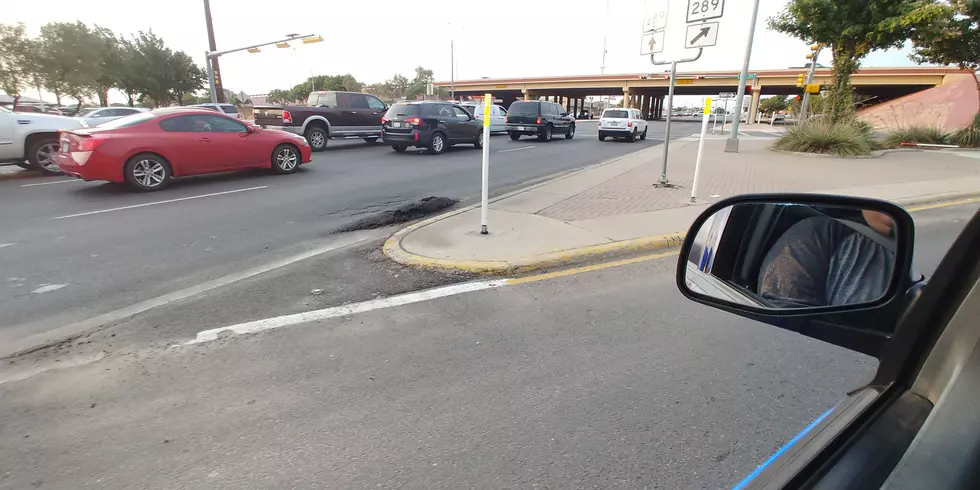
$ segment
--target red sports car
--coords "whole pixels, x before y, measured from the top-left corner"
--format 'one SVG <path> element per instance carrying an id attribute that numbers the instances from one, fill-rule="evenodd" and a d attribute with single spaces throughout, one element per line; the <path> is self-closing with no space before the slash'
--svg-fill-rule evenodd
<path id="1" fill-rule="evenodd" d="M 66 174 L 86 180 L 103 180 L 121 183 L 125 182 L 140 190 L 147 191 L 159 190 L 167 186 L 171 178 L 254 168 L 269 168 L 278 173 L 293 173 L 301 164 L 311 162 L 311 150 L 304 137 L 281 131 L 260 129 L 228 116 L 203 109 L 166 108 L 128 116 L 91 128 L 62 132 L 57 160 L 58 167 Z"/>

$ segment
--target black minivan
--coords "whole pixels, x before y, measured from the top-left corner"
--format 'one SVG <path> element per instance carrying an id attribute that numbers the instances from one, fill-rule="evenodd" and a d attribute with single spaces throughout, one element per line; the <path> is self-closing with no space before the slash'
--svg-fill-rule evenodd
<path id="1" fill-rule="evenodd" d="M 403 152 L 409 147 L 426 148 L 430 154 L 440 154 L 449 146 L 457 144 L 472 144 L 479 149 L 483 147 L 483 137 L 482 124 L 461 106 L 453 103 L 431 101 L 403 102 L 393 104 L 382 119 L 382 137 L 385 144 L 389 145 L 397 152 Z"/>
<path id="2" fill-rule="evenodd" d="M 516 101 L 510 105 L 506 119 L 506 129 L 512 140 L 519 140 L 522 135 L 536 135 L 540 141 L 550 141 L 554 134 L 564 134 L 566 139 L 573 139 L 575 131 L 575 119 L 560 104 L 544 101 Z"/>

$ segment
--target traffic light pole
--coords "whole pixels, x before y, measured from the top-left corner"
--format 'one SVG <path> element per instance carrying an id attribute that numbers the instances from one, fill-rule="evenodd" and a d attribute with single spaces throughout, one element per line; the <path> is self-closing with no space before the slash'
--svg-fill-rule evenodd
<path id="1" fill-rule="evenodd" d="M 737 91 L 734 111 L 736 115 L 733 120 L 729 138 L 726 139 L 725 152 L 733 152 L 737 154 L 739 147 L 738 133 L 747 80 L 753 42 L 760 1 L 754 0 L 749 25 L 749 32 L 745 49 L 744 59 Z M 746 119 L 747 123 L 751 122 L 749 116 L 752 112 L 750 101 L 750 109 Z"/>
<path id="2" fill-rule="evenodd" d="M 806 82 L 806 86 L 812 84 L 814 79 L 817 60 L 817 55 L 820 53 L 818 48 L 813 54 L 810 64 L 810 68 Z M 807 113 L 810 96 L 810 92 L 805 90 L 801 104 L 801 109 L 799 118 L 800 122 L 805 121 Z"/>

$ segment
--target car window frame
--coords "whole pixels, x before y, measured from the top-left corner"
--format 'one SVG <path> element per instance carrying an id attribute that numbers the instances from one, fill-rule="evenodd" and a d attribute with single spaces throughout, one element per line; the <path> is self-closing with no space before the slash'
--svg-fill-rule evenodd
<path id="1" fill-rule="evenodd" d="M 190 114 L 186 115 L 190 130 L 189 132 L 200 133 L 222 133 L 239 134 L 247 131 L 247 126 L 235 119 L 225 116 L 219 112 L 215 114 Z M 193 123 L 193 118 L 208 118 L 212 120 L 221 120 L 223 124 L 230 124 L 230 126 L 240 127 L 240 130 L 232 131 L 198 131 Z"/>
<path id="2" fill-rule="evenodd" d="M 382 110 L 387 110 L 387 105 L 379 98 L 369 94 L 360 94 L 365 97 L 367 101 L 368 109 L 381 111 Z M 378 107 L 371 107 L 371 102 L 374 101 L 378 104 Z"/>
<path id="3" fill-rule="evenodd" d="M 460 120 L 470 121 L 474 119 L 474 116 L 467 111 L 466 109 L 461 106 L 453 106 L 453 111 L 457 119 Z"/>

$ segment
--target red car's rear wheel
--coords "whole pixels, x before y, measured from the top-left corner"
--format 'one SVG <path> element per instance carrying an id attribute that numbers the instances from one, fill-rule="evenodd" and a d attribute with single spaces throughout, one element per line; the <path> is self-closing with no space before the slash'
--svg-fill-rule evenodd
<path id="1" fill-rule="evenodd" d="M 165 159 L 158 155 L 147 153 L 136 155 L 128 160 L 124 168 L 124 176 L 126 181 L 135 188 L 142 191 L 156 191 L 165 188 L 169 183 L 172 176 L 172 171 L 170 165 Z"/>

